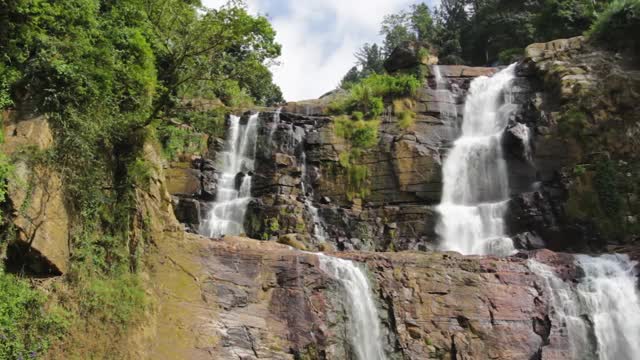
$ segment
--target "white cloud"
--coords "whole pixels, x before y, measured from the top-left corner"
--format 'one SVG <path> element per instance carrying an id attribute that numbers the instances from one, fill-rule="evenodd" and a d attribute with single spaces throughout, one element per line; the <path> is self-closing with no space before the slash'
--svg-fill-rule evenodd
<path id="1" fill-rule="evenodd" d="M 379 41 L 379 28 L 384 16 L 401 10 L 418 1 L 413 0 L 248 0 L 249 10 L 254 13 L 268 14 L 277 33 L 277 41 L 283 45 L 282 55 L 280 59 L 281 65 L 272 69 L 276 82 L 282 89 L 286 99 L 292 101 L 319 97 L 324 93 L 335 88 L 344 74 L 353 66 L 355 60 L 353 54 L 363 43 Z M 215 8 L 224 4 L 227 0 L 203 0 L 204 5 Z"/>

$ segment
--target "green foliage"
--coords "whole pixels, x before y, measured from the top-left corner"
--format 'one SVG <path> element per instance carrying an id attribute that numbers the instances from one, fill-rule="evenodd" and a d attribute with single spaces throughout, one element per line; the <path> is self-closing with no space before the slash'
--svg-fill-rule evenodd
<path id="1" fill-rule="evenodd" d="M 100 321 L 125 327 L 139 319 L 147 307 L 147 302 L 144 290 L 137 276 L 132 274 L 121 274 L 109 278 L 97 277 L 93 277 L 81 280 L 79 305 L 80 303 L 80 316 L 84 318 L 91 317 Z"/>
<path id="2" fill-rule="evenodd" d="M 348 141 L 351 146 L 360 149 L 365 149 L 370 148 L 376 145 L 378 141 L 378 132 L 379 122 L 375 121 L 353 120 L 346 116 L 340 116 L 334 119 L 334 126 L 336 135 Z"/>
<path id="3" fill-rule="evenodd" d="M 640 59 L 640 41 L 637 35 L 640 31 L 640 0 L 615 0 L 608 6 L 604 12 L 600 14 L 588 33 L 590 39 L 610 50 L 628 52 Z"/>
<path id="4" fill-rule="evenodd" d="M 7 181 L 9 177 L 13 171 L 13 166 L 8 158 L 4 153 L 0 152 L 0 204 L 4 203 L 6 199 L 7 185 L 8 185 Z M 1 128 L 0 131 L 0 144 L 4 143 L 4 134 Z M 0 221 L 4 220 L 3 219 L 3 215 L 0 210 Z M 2 116 L 0 116 L 0 121 L 3 121 Z"/>
<path id="5" fill-rule="evenodd" d="M 395 98 L 409 96 L 414 96 L 420 86 L 420 81 L 414 76 L 405 74 L 396 76 L 376 74 L 373 74 L 351 87 L 349 94 L 346 98 L 339 99 L 330 105 L 330 110 L 335 114 L 352 114 L 357 112 L 364 114 L 364 117 L 371 119 L 380 116 L 384 110 L 384 98 Z"/>
<path id="6" fill-rule="evenodd" d="M 566 38 L 579 35 L 589 28 L 598 13 L 610 0 L 532 0 L 522 1 L 500 0 L 477 1 L 471 0 L 442 0 L 435 14 L 435 36 L 432 43 L 438 50 L 440 63 L 453 64 L 487 65 L 506 60 L 499 55 L 506 50 L 525 47 L 531 43 L 548 41 L 558 38 Z"/>
<path id="7" fill-rule="evenodd" d="M 364 198 L 370 194 L 370 190 L 368 187 L 368 169 L 367 165 L 357 164 L 361 156 L 361 152 L 356 149 L 351 149 L 351 151 L 341 153 L 339 156 L 339 163 L 344 170 L 344 174 L 346 179 L 347 185 L 346 193 L 349 200 L 353 200 L 355 198 Z"/>
<path id="8" fill-rule="evenodd" d="M 268 65 L 281 53 L 273 30 L 266 17 L 249 15 L 242 1 L 235 1 L 217 10 L 204 9 L 198 1 L 166 0 L 124 0 L 110 1 L 88 0 L 0 0 L 0 110 L 13 106 L 48 116 L 54 134 L 55 144 L 46 155 L 28 154 L 34 162 L 54 169 L 61 175 L 73 225 L 70 230 L 71 271 L 66 274 L 72 298 L 80 307 L 79 322 L 100 319 L 107 329 L 117 329 L 134 322 L 146 307 L 145 294 L 136 274 L 140 244 L 131 228 L 136 222 L 136 191 L 147 189 L 153 169 L 144 157 L 143 146 L 149 135 L 144 126 L 166 122 L 181 98 L 197 96 L 207 98 L 218 97 L 229 105 L 282 102 L 282 94 L 274 84 Z M 0 358 L 12 359 L 30 356 L 31 350 L 40 355 L 49 343 L 48 336 L 60 333 L 48 324 L 41 310 L 44 299 L 30 295 L 26 287 L 10 287 L 4 274 L 0 274 L 0 337 Z M 224 116 L 214 111 L 177 115 L 187 126 L 160 125 L 159 132 L 170 152 L 188 151 L 190 146 L 203 146 L 202 138 L 195 133 L 221 134 Z M 0 202 L 6 190 L 6 179 L 10 172 L 8 160 L 0 153 Z"/>
<path id="9" fill-rule="evenodd" d="M 583 164 L 575 167 L 566 205 L 566 212 L 570 219 L 594 224 L 600 235 L 609 241 L 618 240 L 623 240 L 627 237 L 640 231 L 640 227 L 634 221 L 627 221 L 627 216 L 639 214 L 640 208 L 635 205 L 633 200 L 638 192 L 637 176 L 640 172 L 638 165 L 610 159 L 609 154 L 603 153 L 596 156 L 593 164 Z"/>
<path id="10" fill-rule="evenodd" d="M 397 47 L 405 42 L 412 42 L 427 46 L 431 41 L 435 32 L 434 24 L 429 7 L 424 3 L 420 3 L 411 6 L 409 10 L 385 16 L 381 29 L 381 33 L 384 37 L 384 51 L 387 56 Z"/>
<path id="11" fill-rule="evenodd" d="M 368 180 L 368 167 L 359 163 L 361 159 L 363 151 L 374 147 L 378 142 L 378 134 L 379 122 L 372 120 L 367 121 L 361 120 L 353 120 L 346 116 L 341 116 L 334 119 L 334 130 L 336 135 L 346 140 L 349 147 L 348 151 L 342 152 L 339 156 L 339 163 L 344 171 L 344 175 L 347 183 L 347 196 L 350 200 L 356 197 L 365 198 L 370 192 L 367 186 Z"/>
<path id="12" fill-rule="evenodd" d="M 563 137 L 572 138 L 576 139 L 578 141 L 583 141 L 584 135 L 584 129 L 589 125 L 589 115 L 580 108 L 576 106 L 572 106 L 562 112 L 562 113 L 558 123 L 559 130 Z"/>
<path id="13" fill-rule="evenodd" d="M 415 77 L 410 75 L 400 75 L 396 76 L 375 74 L 368 77 L 362 81 L 362 85 L 370 88 L 374 96 L 396 98 L 400 97 L 415 96 L 421 84 L 419 80 Z"/>
<path id="14" fill-rule="evenodd" d="M 164 90 L 157 102 L 156 111 L 164 110 L 175 101 L 175 97 L 180 95 L 206 97 L 214 95 L 229 103 L 230 94 L 245 94 L 250 96 L 258 103 L 267 104 L 282 101 L 281 93 L 273 83 L 271 74 L 268 70 L 267 62 L 279 56 L 282 48 L 275 41 L 275 32 L 266 17 L 250 15 L 242 1 L 235 1 L 219 9 L 208 9 L 180 0 L 144 0 L 144 9 L 153 27 L 160 78 Z"/>
<path id="15" fill-rule="evenodd" d="M 498 60 L 500 64 L 505 65 L 511 64 L 518 61 L 522 59 L 524 55 L 524 49 L 520 48 L 513 48 L 511 49 L 507 49 L 499 52 L 498 56 Z"/>
<path id="16" fill-rule="evenodd" d="M 218 108 L 218 109 L 203 111 L 182 111 L 177 113 L 176 115 L 179 121 L 192 127 L 197 132 L 204 133 L 213 137 L 218 138 L 224 137 L 225 129 L 225 119 L 227 111 L 223 108 Z"/>
<path id="17" fill-rule="evenodd" d="M 365 78 L 373 74 L 380 74 L 384 73 L 384 57 L 382 49 L 376 44 L 370 44 L 366 43 L 355 53 L 356 61 L 356 65 L 348 71 L 341 81 L 340 87 L 347 90 Z"/>
<path id="18" fill-rule="evenodd" d="M 401 112 L 400 112 L 398 116 L 399 120 L 398 122 L 398 126 L 403 129 L 406 130 L 412 127 L 415 123 L 416 117 L 416 113 L 410 110 L 405 110 Z"/>
<path id="19" fill-rule="evenodd" d="M 545 0 L 541 10 L 535 19 L 536 30 L 539 37 L 543 39 L 547 39 L 566 38 L 579 35 L 589 28 L 595 19 L 596 15 L 608 1 L 578 0 Z"/>
<path id="20" fill-rule="evenodd" d="M 0 359 L 23 359 L 43 357 L 52 341 L 63 336 L 68 324 L 64 313 L 56 310 L 48 311 L 44 309 L 45 296 L 39 292 L 31 288 L 28 283 L 12 275 L 6 274 L 0 271 Z"/>
<path id="21" fill-rule="evenodd" d="M 615 163 L 607 158 L 596 163 L 594 181 L 594 188 L 597 192 L 599 201 L 604 214 L 608 217 L 614 219 L 619 218 L 622 210 L 622 201 L 617 180 L 619 176 Z"/>
<path id="22" fill-rule="evenodd" d="M 153 171 L 151 164 L 143 158 L 136 158 L 135 160 L 127 164 L 127 174 L 129 178 L 128 180 L 131 184 L 135 184 L 140 185 L 142 189 L 148 190 L 151 182 Z"/>
<path id="23" fill-rule="evenodd" d="M 280 226 L 277 218 L 273 218 L 271 219 L 270 220 L 269 229 L 271 233 L 274 233 L 279 231 L 280 230 Z"/>
<path id="24" fill-rule="evenodd" d="M 191 153 L 200 153 L 206 146 L 202 134 L 195 132 L 192 128 L 181 126 L 167 125 L 163 125 L 158 128 L 158 137 L 163 146 L 164 153 L 167 158 L 173 160 L 178 160 L 179 155 Z"/>

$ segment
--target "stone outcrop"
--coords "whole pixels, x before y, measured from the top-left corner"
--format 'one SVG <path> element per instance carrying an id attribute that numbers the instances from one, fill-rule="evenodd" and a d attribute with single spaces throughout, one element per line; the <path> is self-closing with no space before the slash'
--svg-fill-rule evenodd
<path id="1" fill-rule="evenodd" d="M 167 234 L 154 257 L 159 264 L 151 274 L 152 280 L 163 285 L 158 287 L 161 305 L 156 339 L 149 344 L 151 358 L 227 359 L 232 358 L 255 359 L 345 359 L 351 356 L 348 334 L 344 321 L 347 307 L 342 286 L 320 269 L 316 255 L 298 251 L 280 244 L 233 237 L 211 241 L 196 235 Z M 334 255 L 366 264 L 383 327 L 384 347 L 390 358 L 419 359 L 562 359 L 555 355 L 567 350 L 567 340 L 558 332 L 551 333 L 547 294 L 541 281 L 527 269 L 525 258 L 508 259 L 465 257 L 454 254 L 405 252 L 401 253 L 339 253 Z M 557 268 L 562 277 L 576 276 L 570 256 L 543 251 L 532 256 Z"/>
<path id="2" fill-rule="evenodd" d="M 532 162 L 537 174 L 532 192 L 514 196 L 510 225 L 521 230 L 527 228 L 554 249 L 601 249 L 604 243 L 631 242 L 640 238 L 640 228 L 633 223 L 638 214 L 637 191 L 623 185 L 628 178 L 639 172 L 637 155 L 640 148 L 637 135 L 640 88 L 640 72 L 631 68 L 615 55 L 592 47 L 583 36 L 530 45 L 526 50 L 526 58 L 519 66 L 519 74 L 529 85 L 529 96 L 518 122 L 528 125 L 531 132 Z M 509 149 L 517 150 L 521 146 L 514 133 L 509 133 Z M 604 178 L 609 179 L 609 186 L 596 185 Z M 631 200 L 617 202 L 616 197 Z"/>
<path id="3" fill-rule="evenodd" d="M 68 271 L 70 216 L 67 211 L 61 178 L 58 172 L 46 163 L 38 162 L 31 154 L 47 151 L 53 144 L 53 136 L 46 117 L 20 117 L 16 114 L 11 114 L 4 124 L 5 138 L 0 150 L 8 156 L 14 158 L 12 176 L 8 179 L 7 198 L 10 208 L 9 214 L 15 231 L 6 233 L 16 235 L 9 238 L 10 244 L 7 250 L 7 265 L 10 269 L 44 276 L 59 275 Z"/>

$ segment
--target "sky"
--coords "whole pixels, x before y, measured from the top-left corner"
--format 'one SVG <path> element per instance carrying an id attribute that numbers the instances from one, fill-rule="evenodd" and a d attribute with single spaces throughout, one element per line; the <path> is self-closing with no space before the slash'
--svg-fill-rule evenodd
<path id="1" fill-rule="evenodd" d="M 274 80 L 281 88 L 287 101 L 292 101 L 318 98 L 323 94 L 336 88 L 343 76 L 355 63 L 354 52 L 365 43 L 382 42 L 379 35 L 380 25 L 384 16 L 402 10 L 419 1 L 415 0 L 247 0 L 250 13 L 267 16 L 277 32 L 277 40 L 282 46 L 282 55 L 278 60 L 280 65 L 271 67 L 274 76 Z M 227 0 L 202 0 L 205 6 L 215 8 L 225 4 Z M 425 0 L 432 7 L 438 0 Z"/>

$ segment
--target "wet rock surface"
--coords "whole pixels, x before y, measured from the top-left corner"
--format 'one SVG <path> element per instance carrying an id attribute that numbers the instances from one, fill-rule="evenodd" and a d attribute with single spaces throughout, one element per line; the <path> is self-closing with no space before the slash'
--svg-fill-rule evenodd
<path id="1" fill-rule="evenodd" d="M 351 352 L 344 321 L 346 306 L 342 286 L 321 270 L 315 254 L 301 252 L 273 242 L 262 242 L 237 237 L 214 241 L 191 235 L 181 239 L 172 237 L 172 241 L 158 248 L 169 258 L 174 248 L 184 249 L 180 258 L 164 266 L 173 266 L 185 275 L 181 286 L 195 285 L 192 300 L 181 302 L 183 307 L 173 319 L 190 319 L 180 326 L 182 335 L 192 334 L 194 340 L 177 342 L 185 353 L 201 355 L 192 358 L 290 359 L 304 357 L 315 359 L 348 359 Z M 361 253 L 348 252 L 334 254 L 366 265 L 383 327 L 384 347 L 390 358 L 419 359 L 529 359 L 550 351 L 547 298 L 539 279 L 528 270 L 525 259 L 517 258 L 508 259 L 464 257 L 451 253 Z M 562 269 L 567 276 L 571 275 L 571 256 L 542 251 L 531 256 Z M 557 349 L 562 348 L 564 339 L 560 337 L 550 343 Z M 180 314 L 206 313 L 208 317 L 184 317 Z M 166 287 L 167 296 L 177 288 Z M 169 337 L 163 340 L 170 344 L 175 338 Z M 198 259 L 195 265 L 181 265 Z M 172 326 L 170 321 L 161 327 Z"/>

